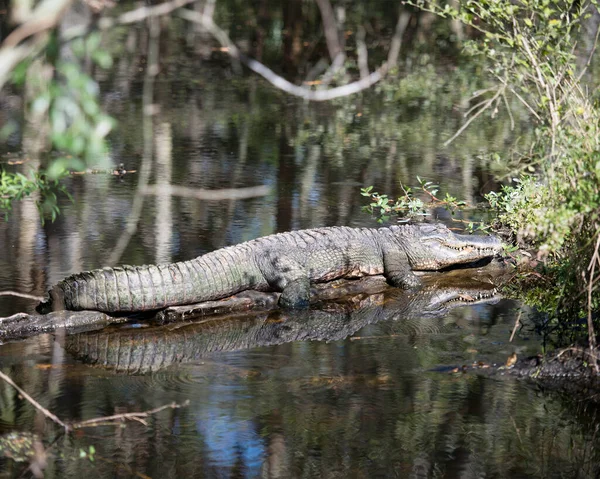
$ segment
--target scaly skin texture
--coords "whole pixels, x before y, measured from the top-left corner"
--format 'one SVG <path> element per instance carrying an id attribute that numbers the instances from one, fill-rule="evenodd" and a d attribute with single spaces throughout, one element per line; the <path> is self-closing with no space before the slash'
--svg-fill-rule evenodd
<path id="1" fill-rule="evenodd" d="M 95 310 L 109 313 L 157 310 L 169 306 L 189 304 L 223 298 L 244 290 L 281 291 L 280 306 L 300 309 L 309 305 L 311 283 L 328 281 L 338 278 L 357 278 L 367 275 L 383 274 L 391 285 L 407 289 L 421 285 L 413 271 L 429 271 L 477 261 L 497 254 L 503 249 L 500 240 L 494 237 L 456 235 L 443 225 L 421 224 L 386 227 L 377 229 L 340 227 L 311 229 L 272 235 L 215 251 L 189 261 L 162 265 L 128 266 L 95 270 L 71 275 L 56 285 L 49 291 L 49 299 L 38 306 L 39 313 L 60 310 Z"/>
<path id="2" fill-rule="evenodd" d="M 175 329 L 167 326 L 144 329 L 125 329 L 114 331 L 85 333 L 68 336 L 64 341 L 67 351 L 82 361 L 130 374 L 153 372 L 175 364 L 193 362 L 217 352 L 241 350 L 298 341 L 336 341 L 347 337 L 367 325 L 385 321 L 395 321 L 395 331 L 404 328 L 412 334 L 440 328 L 439 318 L 444 317 L 452 309 L 468 304 L 496 302 L 500 298 L 492 284 L 457 279 L 453 285 L 431 284 L 419 290 L 409 291 L 390 290 L 359 300 L 342 303 L 323 303 L 319 309 L 290 312 L 280 310 L 253 314 L 230 315 L 192 323 Z M 410 321 L 413 317 L 419 321 Z"/>

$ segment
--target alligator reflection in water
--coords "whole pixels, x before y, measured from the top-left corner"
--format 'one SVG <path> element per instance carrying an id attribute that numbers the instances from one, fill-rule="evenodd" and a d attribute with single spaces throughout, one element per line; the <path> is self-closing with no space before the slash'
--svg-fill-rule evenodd
<path id="1" fill-rule="evenodd" d="M 452 277 L 451 284 L 433 280 L 419 291 L 406 291 L 391 289 L 378 294 L 353 296 L 342 303 L 326 302 L 317 309 L 289 312 L 281 311 L 221 317 L 180 325 L 170 325 L 145 329 L 124 329 L 100 332 L 85 333 L 69 336 L 66 340 L 66 349 L 82 361 L 129 373 L 140 373 L 156 371 L 176 363 L 192 362 L 211 353 L 238 350 L 308 340 L 333 341 L 348 337 L 364 326 L 390 320 L 397 321 L 401 328 L 423 331 L 437 330 L 439 319 L 455 307 L 480 302 L 493 302 L 499 299 L 494 285 L 465 278 Z"/>

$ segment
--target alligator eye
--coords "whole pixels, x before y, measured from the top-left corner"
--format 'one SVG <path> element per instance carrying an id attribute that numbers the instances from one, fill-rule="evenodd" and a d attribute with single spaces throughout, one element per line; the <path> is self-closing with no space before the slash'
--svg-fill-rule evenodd
<path id="1" fill-rule="evenodd" d="M 421 227 L 420 228 L 423 233 L 432 233 L 437 231 L 437 227 L 435 225 L 423 224 L 419 226 Z"/>

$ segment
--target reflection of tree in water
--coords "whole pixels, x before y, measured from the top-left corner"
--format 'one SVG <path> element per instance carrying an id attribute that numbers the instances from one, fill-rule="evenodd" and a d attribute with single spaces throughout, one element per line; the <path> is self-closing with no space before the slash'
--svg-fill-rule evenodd
<path id="1" fill-rule="evenodd" d="M 401 477 L 413 474 L 418 477 L 444 476 L 491 477 L 548 477 L 554 471 L 580 471 L 583 477 L 589 477 L 597 472 L 597 454 L 591 428 L 586 428 L 590 417 L 581 423 L 565 418 L 571 415 L 568 402 L 564 404 L 555 398 L 537 397 L 535 393 L 520 383 L 503 384 L 479 378 L 438 376 L 415 378 L 376 385 L 363 381 L 340 381 L 312 392 L 307 386 L 293 393 L 291 398 L 283 396 L 274 404 L 282 408 L 284 433 L 287 451 L 296 451 L 289 456 L 291 475 L 295 477 L 316 472 L 324 477 L 335 477 L 335 472 L 380 477 L 392 472 Z M 264 398 L 265 408 L 272 407 L 273 397 Z M 301 408 L 285 406 L 295 402 L 302 404 Z M 268 429 L 270 424 L 263 424 L 262 430 Z"/>
<path id="2" fill-rule="evenodd" d="M 228 476 L 245 471 L 246 477 L 262 474 L 271 477 L 399 476 L 490 477 L 548 477 L 554 471 L 581 472 L 582 477 L 594 473 L 598 459 L 593 427 L 595 410 L 587 410 L 559 397 L 540 394 L 525 383 L 429 371 L 472 330 L 458 328 L 444 315 L 427 314 L 426 304 L 418 302 L 419 295 L 392 290 L 384 301 L 378 294 L 372 302 L 355 303 L 358 312 L 387 310 L 389 314 L 359 321 L 346 310 L 320 311 L 320 315 L 285 319 L 282 315 L 254 330 L 255 322 L 207 323 L 204 331 L 177 324 L 170 336 L 148 330 L 146 342 L 175 351 L 171 338 L 184 338 L 186 327 L 191 332 L 186 339 L 200 351 L 223 349 L 219 341 L 231 347 L 245 343 L 253 349 L 200 355 L 193 363 L 144 375 L 115 374 L 87 367 L 61 368 L 62 380 L 51 398 L 46 387 L 33 391 L 62 417 L 84 418 L 191 399 L 189 408 L 165 411 L 148 420 L 148 425 L 128 424 L 125 428 L 99 427 L 61 447 L 67 458 L 94 443 L 98 456 L 109 458 L 115 463 L 96 462 L 94 475 L 112 476 L 122 465 L 153 477 L 189 477 Z M 357 340 L 283 342 L 282 331 L 311 332 L 322 339 L 335 332 L 332 322 Z M 146 333 L 125 330 L 120 336 L 113 332 L 83 334 L 100 344 L 118 344 L 101 338 L 116 336 L 123 352 Z M 12 375 L 43 386 L 49 379 L 47 370 L 27 368 L 22 364 L 13 367 Z M 91 473 L 89 461 L 70 461 L 67 472 L 49 467 L 47 477 L 82 476 Z M 13 411 L 13 417 L 4 416 L 13 425 L 33 422 L 29 409 L 5 405 L 4 411 Z M 404 317 L 421 316 L 428 326 L 418 329 L 417 323 L 394 316 L 393 301 L 402 304 Z M 471 307 L 453 310 L 454 321 L 474 315 Z M 61 398 L 78 390 L 83 392 L 77 404 L 63 402 Z M 269 345 L 231 340 L 243 334 Z M 485 318 L 495 315 L 488 308 L 503 310 L 500 303 L 486 306 Z M 288 321 L 291 329 L 278 329 Z M 111 352 L 112 362 L 120 356 Z M 413 311 L 406 304 L 419 306 Z"/>

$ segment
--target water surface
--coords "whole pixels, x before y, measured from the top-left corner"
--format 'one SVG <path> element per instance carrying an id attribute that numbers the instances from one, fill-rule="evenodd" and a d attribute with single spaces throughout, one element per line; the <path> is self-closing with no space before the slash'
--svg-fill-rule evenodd
<path id="1" fill-rule="evenodd" d="M 527 326 L 509 343 L 519 305 L 507 300 L 452 308 L 432 316 L 425 306 L 394 318 L 365 315 L 363 323 L 341 322 L 336 335 L 317 337 L 301 315 L 282 318 L 251 316 L 229 324 L 238 337 L 271 325 L 281 341 L 232 344 L 200 327 L 160 332 L 163 341 L 133 328 L 110 332 L 123 350 L 141 343 L 156 359 L 156 367 L 118 370 L 106 359 L 93 361 L 72 349 L 73 338 L 49 334 L 0 346 L 0 367 L 43 405 L 65 420 L 80 420 L 190 401 L 189 407 L 164 411 L 140 423 L 87 429 L 60 440 L 49 449 L 46 477 L 589 477 L 598 473 L 596 410 L 586 402 L 544 393 L 523 382 L 501 381 L 450 371 L 472 362 L 503 363 L 510 353 L 533 354 L 540 350 L 540 341 Z M 142 124 L 143 50 L 124 53 L 111 72 L 100 74 L 103 104 L 120 124 L 110 137 L 110 154 L 102 168 L 137 170 L 149 164 L 151 185 L 171 184 L 206 190 L 267 186 L 268 194 L 246 199 L 205 200 L 161 194 L 145 196 L 141 217 L 118 262 L 140 264 L 184 260 L 224 246 L 282 231 L 331 225 L 376 226 L 375 220 L 361 211 L 360 187 L 370 185 L 394 197 L 421 177 L 473 205 L 498 184 L 487 153 L 503 148 L 514 134 L 505 120 L 477 124 L 451 149 L 441 146 L 464 121 L 451 100 L 466 85 L 450 84 L 444 97 L 426 94 L 418 83 L 393 90 L 382 88 L 348 99 L 317 106 L 287 97 L 253 76 L 235 76 L 225 60 L 212 52 L 192 63 L 189 50 L 179 48 L 183 40 L 174 35 L 163 40 L 171 54 L 164 57 L 156 84 L 152 137 L 155 155 L 145 159 Z M 73 272 L 105 266 L 127 228 L 140 173 L 130 173 L 120 177 L 103 174 L 74 175 L 65 183 L 74 200 L 60 199 L 61 214 L 56 222 L 41 225 L 33 198 L 20 202 L 0 226 L 0 288 L 42 295 L 50 285 Z M 0 384 L 0 433 L 30 429 L 42 434 L 47 447 L 58 432 L 7 384 Z M 4 167 L 10 158 L 28 158 L 21 171 L 42 161 L 25 148 L 39 134 L 24 123 L 2 148 Z M 0 316 L 33 309 L 33 302 L 0 296 Z M 2 458 L 0 468 L 4 477 L 18 477 L 26 466 Z M 433 208 L 429 219 L 462 228 L 444 208 Z M 410 70 L 433 82 L 437 74 L 426 65 Z M 454 217 L 469 222 L 482 214 L 469 208 Z M 286 340 L 285 334 L 302 323 L 304 337 Z M 191 350 L 177 356 L 179 338 L 188 338 Z M 267 44 L 265 58 L 278 60 L 282 52 Z M 140 45 L 146 37 L 142 28 L 129 32 Z M 382 28 L 393 28 L 395 19 L 381 14 Z M 95 446 L 94 462 L 79 456 Z M 94 332 L 97 344 L 110 337 Z M 232 14 L 225 22 L 244 24 Z M 18 108 L 5 113 L 18 117 Z"/>

